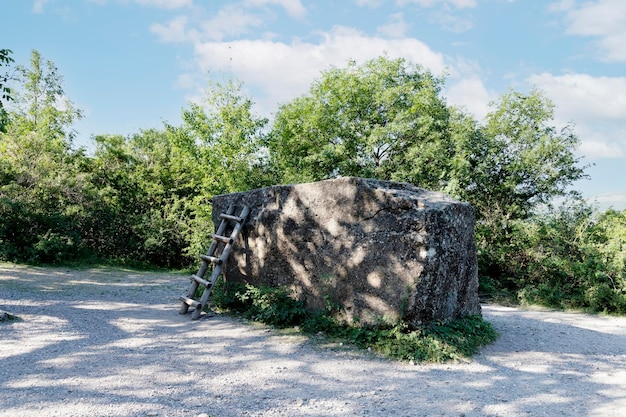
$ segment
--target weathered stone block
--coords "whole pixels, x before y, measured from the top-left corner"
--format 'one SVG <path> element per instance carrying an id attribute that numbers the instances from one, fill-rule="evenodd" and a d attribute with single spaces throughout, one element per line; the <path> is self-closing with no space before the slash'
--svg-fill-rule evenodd
<path id="1" fill-rule="evenodd" d="M 224 269 L 225 280 L 244 282 L 254 285 L 288 286 L 312 308 L 323 308 L 329 302 L 341 306 L 346 318 L 370 324 L 384 317 L 394 320 L 401 319 L 414 326 L 440 319 L 445 319 L 480 313 L 474 233 L 474 212 L 469 204 L 457 201 L 444 194 L 429 191 L 404 183 L 348 177 L 305 184 L 272 186 L 247 192 L 215 196 L 213 200 L 213 217 L 217 227 L 220 213 L 225 212 L 230 204 L 234 204 L 237 212 L 246 203 L 251 209 L 246 225 Z"/>

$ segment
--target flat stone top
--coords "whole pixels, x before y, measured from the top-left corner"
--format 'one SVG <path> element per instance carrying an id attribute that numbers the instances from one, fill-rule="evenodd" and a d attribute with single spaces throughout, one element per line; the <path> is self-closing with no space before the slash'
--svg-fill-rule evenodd
<path id="1" fill-rule="evenodd" d="M 334 179 L 330 179 L 316 182 L 281 185 L 275 185 L 268 187 L 242 192 L 230 194 L 225 194 L 213 197 L 217 198 L 228 196 L 232 198 L 246 194 L 268 193 L 272 191 L 276 193 L 280 194 L 286 190 L 293 190 L 299 194 L 302 193 L 318 192 L 334 194 L 347 194 L 355 192 L 370 193 L 375 193 L 388 198 L 413 201 L 418 207 L 439 206 L 465 204 L 443 193 L 424 189 L 405 182 L 389 181 L 357 177 L 342 177 Z"/>

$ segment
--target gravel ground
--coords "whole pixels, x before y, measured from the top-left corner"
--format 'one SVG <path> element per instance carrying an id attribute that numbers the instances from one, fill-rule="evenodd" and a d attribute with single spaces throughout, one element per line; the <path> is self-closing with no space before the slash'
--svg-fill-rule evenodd
<path id="1" fill-rule="evenodd" d="M 325 347 L 299 336 L 286 335 L 219 315 L 195 321 L 178 314 L 177 297 L 185 292 L 188 280 L 182 275 L 99 269 L 77 270 L 33 268 L 0 263 L 0 307 L 21 319 L 0 322 L 0 417 L 57 416 L 201 416 L 205 417 L 254 416 L 508 416 L 626 416 L 626 318 L 515 309 L 496 305 L 483 305 L 483 315 L 502 335 L 468 362 L 439 365 L 413 365 L 382 360 L 341 347 Z"/>

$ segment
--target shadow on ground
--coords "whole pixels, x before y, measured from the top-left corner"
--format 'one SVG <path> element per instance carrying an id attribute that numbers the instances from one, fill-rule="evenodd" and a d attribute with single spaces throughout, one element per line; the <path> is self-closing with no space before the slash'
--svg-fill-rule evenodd
<path id="1" fill-rule="evenodd" d="M 0 416 L 196 416 L 204 412 L 212 416 L 558 416 L 622 416 L 626 414 L 626 319 L 519 310 L 492 305 L 483 306 L 484 317 L 502 334 L 498 341 L 482 350 L 470 363 L 413 366 L 356 355 L 350 350 L 324 350 L 297 336 L 281 336 L 265 328 L 248 325 L 223 315 L 193 321 L 187 316 L 178 315 L 177 297 L 185 292 L 187 283 L 185 276 L 113 270 L 74 270 L 30 268 L 0 264 L 0 308 L 19 316 L 23 320 L 0 323 Z"/>

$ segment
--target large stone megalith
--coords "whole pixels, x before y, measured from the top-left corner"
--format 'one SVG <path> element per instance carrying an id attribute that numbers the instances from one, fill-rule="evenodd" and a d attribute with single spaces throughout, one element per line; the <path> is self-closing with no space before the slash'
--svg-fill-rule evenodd
<path id="1" fill-rule="evenodd" d="M 457 201 L 444 194 L 429 191 L 404 183 L 347 177 L 313 183 L 275 186 L 245 192 L 215 196 L 213 200 L 213 217 L 217 227 L 220 213 L 225 212 L 230 204 L 234 204 L 237 212 L 245 204 L 252 208 L 246 224 L 224 269 L 225 280 L 249 283 L 253 285 L 288 286 L 312 308 L 323 308 L 329 302 L 339 306 L 348 320 L 356 319 L 365 324 L 373 324 L 382 319 L 403 320 L 413 327 L 440 319 L 456 318 L 481 312 L 478 296 L 477 263 L 474 236 L 474 212 L 469 204 Z"/>

